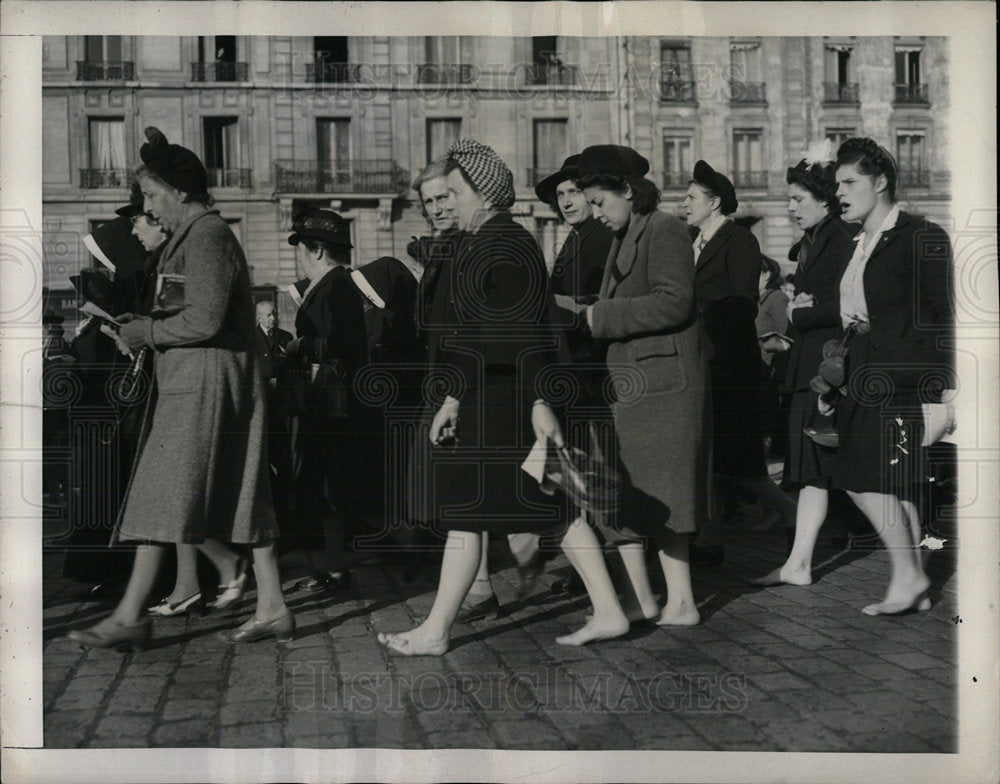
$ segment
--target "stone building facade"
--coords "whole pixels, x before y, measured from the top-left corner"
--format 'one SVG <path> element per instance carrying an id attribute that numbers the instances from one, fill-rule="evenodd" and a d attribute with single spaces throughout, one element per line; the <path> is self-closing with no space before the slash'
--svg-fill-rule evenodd
<path id="1" fill-rule="evenodd" d="M 427 229 L 408 185 L 423 166 L 461 135 L 492 145 L 514 171 L 517 198 L 514 215 L 534 232 L 550 262 L 566 231 L 550 210 L 534 198 L 532 184 L 589 143 L 630 144 L 650 159 L 653 179 L 663 188 L 662 210 L 677 210 L 695 159 L 703 158 L 733 178 L 741 202 L 738 216 L 752 222 L 765 253 L 782 261 L 796 236 L 786 213 L 785 167 L 798 161 L 810 140 L 870 134 L 891 148 L 900 158 L 901 196 L 908 209 L 948 220 L 948 59 L 946 38 L 720 38 L 407 37 L 73 36 L 43 39 L 43 203 L 46 286 L 55 293 L 68 289 L 67 275 L 93 263 L 79 239 L 127 199 L 129 172 L 136 166 L 144 128 L 151 125 L 200 154 L 209 169 L 217 205 L 244 245 L 256 286 L 279 287 L 278 306 L 288 325 L 294 305 L 279 289 L 301 276 L 287 238 L 294 209 L 305 203 L 331 207 L 352 221 L 356 264 L 389 254 L 408 262 L 406 244 Z"/>

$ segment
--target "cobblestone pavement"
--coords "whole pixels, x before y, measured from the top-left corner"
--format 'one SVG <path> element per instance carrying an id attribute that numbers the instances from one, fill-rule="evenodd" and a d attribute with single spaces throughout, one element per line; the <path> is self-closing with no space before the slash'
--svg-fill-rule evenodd
<path id="1" fill-rule="evenodd" d="M 156 620 L 151 647 L 135 653 L 84 649 L 64 638 L 67 629 L 90 624 L 108 612 L 111 604 L 81 602 L 78 587 L 59 578 L 61 554 L 45 554 L 44 608 L 44 735 L 46 747 L 349 747 L 535 749 L 630 749 L 950 752 L 957 750 L 954 551 L 948 548 L 927 554 L 934 606 L 929 612 L 889 618 L 864 616 L 858 608 L 881 597 L 889 568 L 885 551 L 837 549 L 828 537 L 820 539 L 812 587 L 755 589 L 746 582 L 781 562 L 785 543 L 781 533 L 752 534 L 729 531 L 723 566 L 695 569 L 695 590 L 704 619 L 697 628 L 636 627 L 625 637 L 580 648 L 559 647 L 553 639 L 582 624 L 588 605 L 584 598 L 556 598 L 546 587 L 566 566 L 563 557 L 550 563 L 542 585 L 524 602 L 515 602 L 515 571 L 498 551 L 494 581 L 507 613 L 499 619 L 455 627 L 452 650 L 443 657 L 400 658 L 389 655 L 376 641 L 376 632 L 406 629 L 430 609 L 438 571 L 433 561 L 415 583 L 403 584 L 398 567 L 371 559 L 356 566 L 350 592 L 316 596 L 292 592 L 295 579 L 307 571 L 301 552 L 282 559 L 287 599 L 299 625 L 294 641 L 282 646 L 270 640 L 230 648 L 215 639 L 214 631 L 237 624 L 253 610 L 253 591 L 242 600 L 235 616 L 202 615 Z"/>

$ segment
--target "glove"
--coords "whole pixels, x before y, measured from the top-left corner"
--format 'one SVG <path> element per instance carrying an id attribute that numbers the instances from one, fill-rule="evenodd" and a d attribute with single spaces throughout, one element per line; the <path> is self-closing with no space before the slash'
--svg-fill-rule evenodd
<path id="1" fill-rule="evenodd" d="M 531 421 L 536 440 L 549 439 L 558 449 L 564 445 L 564 440 L 559 422 L 551 408 L 543 400 L 536 400 L 532 408 Z"/>

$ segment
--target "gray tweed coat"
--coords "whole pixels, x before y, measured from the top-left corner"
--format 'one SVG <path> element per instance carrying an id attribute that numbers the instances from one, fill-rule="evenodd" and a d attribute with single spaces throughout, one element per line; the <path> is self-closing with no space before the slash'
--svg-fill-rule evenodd
<path id="1" fill-rule="evenodd" d="M 254 544 L 277 536 L 265 455 L 265 402 L 263 381 L 254 346 L 254 308 L 245 257 L 234 235 L 215 210 L 185 220 L 164 246 L 157 272 L 185 275 L 183 310 L 172 316 L 147 322 L 146 343 L 155 350 L 155 397 L 151 397 L 144 424 L 144 437 L 118 523 L 116 538 L 197 544 L 207 538 Z"/>
<path id="2" fill-rule="evenodd" d="M 617 399 L 613 406 L 619 461 L 631 485 L 623 500 L 621 524 L 639 533 L 654 536 L 664 526 L 678 533 L 694 531 L 706 513 L 711 446 L 705 437 L 708 387 L 708 344 L 697 316 L 694 288 L 695 264 L 686 227 L 676 218 L 656 210 L 648 215 L 633 215 L 624 237 L 616 237 L 611 247 L 598 302 L 592 307 L 593 337 L 611 340 L 606 359 Z"/>

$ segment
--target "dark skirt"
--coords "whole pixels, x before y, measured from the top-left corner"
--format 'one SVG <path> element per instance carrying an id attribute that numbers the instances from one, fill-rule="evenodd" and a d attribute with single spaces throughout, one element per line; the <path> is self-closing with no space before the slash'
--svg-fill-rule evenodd
<path id="1" fill-rule="evenodd" d="M 814 428 L 820 430 L 833 427 L 835 423 L 834 418 L 821 415 L 818 410 L 818 394 L 811 389 L 795 391 L 792 396 L 789 417 L 789 447 L 785 465 L 785 477 L 794 483 L 828 489 L 836 461 L 837 450 L 819 445 L 803 432 L 805 428 Z"/>
<path id="2" fill-rule="evenodd" d="M 914 500 L 921 484 L 927 481 L 926 449 L 920 446 L 924 427 L 920 401 L 916 391 L 894 391 L 890 380 L 878 368 L 868 368 L 869 334 L 853 335 L 848 344 L 848 396 L 839 401 L 836 414 L 836 425 L 840 441 L 832 475 L 832 487 L 855 492 L 870 492 L 893 495 L 905 500 Z"/>

